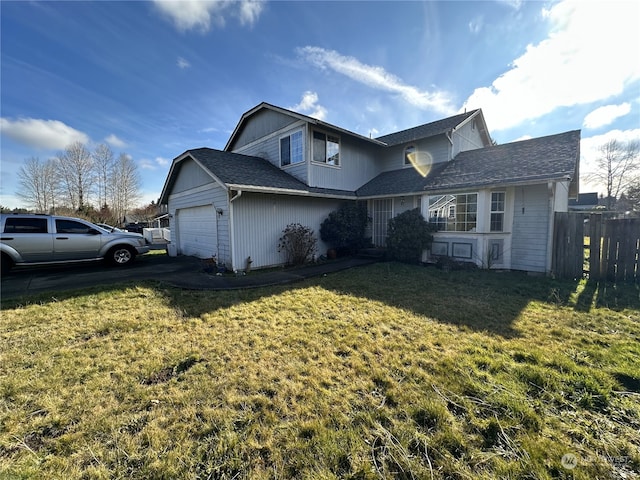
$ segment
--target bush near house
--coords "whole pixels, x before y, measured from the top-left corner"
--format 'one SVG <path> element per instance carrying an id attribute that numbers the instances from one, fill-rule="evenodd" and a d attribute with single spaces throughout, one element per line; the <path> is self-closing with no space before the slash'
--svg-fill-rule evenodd
<path id="1" fill-rule="evenodd" d="M 291 223 L 283 230 L 282 235 L 279 240 L 278 251 L 285 253 L 287 265 L 300 265 L 310 262 L 316 251 L 317 240 L 314 235 L 314 231 L 310 228 L 297 223 Z"/>
<path id="2" fill-rule="evenodd" d="M 433 229 L 426 221 L 418 208 L 406 211 L 389 220 L 386 241 L 389 257 L 396 260 L 407 263 L 415 263 L 419 262 L 423 251 L 431 245 L 433 238 L 431 233 Z"/>
<path id="3" fill-rule="evenodd" d="M 365 238 L 365 232 L 369 220 L 365 202 L 351 202 L 342 205 L 336 210 L 330 213 L 328 217 L 322 222 L 320 229 L 320 236 L 323 241 L 329 244 L 336 249 L 338 255 L 346 255 L 353 254 L 370 243 L 370 240 Z"/>

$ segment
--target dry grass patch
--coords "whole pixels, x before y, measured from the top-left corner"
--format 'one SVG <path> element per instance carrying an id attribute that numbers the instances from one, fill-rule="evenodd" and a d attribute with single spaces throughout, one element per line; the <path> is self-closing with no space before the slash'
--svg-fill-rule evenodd
<path id="1" fill-rule="evenodd" d="M 0 332 L 0 473 L 9 478 L 465 478 L 630 478 L 640 470 L 640 379 L 640 328 L 638 290 L 633 287 L 589 286 L 515 274 L 440 271 L 394 264 L 377 264 L 291 286 L 232 292 L 191 292 L 154 285 L 71 292 L 53 299 L 42 297 L 23 304 L 4 304 Z M 561 463 L 564 453 L 575 455 L 579 465 L 569 470 Z"/>

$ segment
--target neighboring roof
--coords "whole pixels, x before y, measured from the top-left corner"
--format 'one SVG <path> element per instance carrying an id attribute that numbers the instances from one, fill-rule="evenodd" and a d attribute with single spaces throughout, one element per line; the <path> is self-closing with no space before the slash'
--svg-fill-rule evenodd
<path id="1" fill-rule="evenodd" d="M 446 133 L 454 129 L 468 118 L 476 114 L 480 110 L 474 110 L 456 115 L 450 117 L 411 128 L 375 138 L 379 141 L 389 146 L 411 142 L 416 140 Z"/>
<path id="2" fill-rule="evenodd" d="M 367 197 L 416 193 L 425 191 L 456 190 L 498 185 L 506 186 L 555 180 L 575 180 L 579 157 L 580 131 L 576 130 L 554 135 L 462 152 L 451 161 L 434 165 L 425 178 L 413 168 L 384 172 L 356 191 L 359 197 Z"/>
<path id="3" fill-rule="evenodd" d="M 174 160 L 160 198 L 159 203 L 167 203 L 169 195 L 179 171 L 174 165 L 187 159 L 191 158 L 210 173 L 212 177 L 229 189 L 267 191 L 303 195 L 309 195 L 335 197 L 355 197 L 355 192 L 333 189 L 309 187 L 304 183 L 262 158 L 207 148 L 199 148 L 186 151 Z"/>
<path id="4" fill-rule="evenodd" d="M 327 129 L 346 134 L 377 145 L 384 145 L 382 142 L 359 134 L 303 114 L 280 107 L 264 102 L 263 102 L 243 114 L 231 135 L 224 149 L 225 151 L 229 151 L 233 145 L 237 137 L 244 128 L 249 119 L 259 111 L 266 109 L 281 113 L 318 126 Z"/>
<path id="5" fill-rule="evenodd" d="M 569 199 L 568 207 L 572 207 L 577 206 L 584 207 L 588 207 L 597 206 L 599 202 L 598 201 L 598 192 L 590 192 L 588 193 L 580 193 L 577 199 Z"/>

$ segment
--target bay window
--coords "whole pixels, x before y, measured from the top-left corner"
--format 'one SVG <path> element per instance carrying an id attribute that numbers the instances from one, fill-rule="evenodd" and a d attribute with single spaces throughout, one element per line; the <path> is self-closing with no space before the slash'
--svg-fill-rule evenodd
<path id="1" fill-rule="evenodd" d="M 434 224 L 438 230 L 464 232 L 475 232 L 477 225 L 477 193 L 438 195 L 429 197 L 429 222 Z"/>

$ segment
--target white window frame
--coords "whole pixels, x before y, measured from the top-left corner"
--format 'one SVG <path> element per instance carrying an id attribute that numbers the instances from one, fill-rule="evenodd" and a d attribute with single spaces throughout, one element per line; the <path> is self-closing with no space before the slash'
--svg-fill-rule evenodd
<path id="1" fill-rule="evenodd" d="M 408 157 L 409 154 L 414 153 L 418 150 L 416 148 L 414 144 L 406 146 L 403 151 L 404 157 L 404 166 L 411 166 L 412 164 Z"/>
<path id="2" fill-rule="evenodd" d="M 505 215 L 506 205 L 506 191 L 492 191 L 490 197 L 490 209 L 489 228 L 490 232 L 503 232 L 504 230 Z M 494 194 L 502 194 L 502 201 L 501 199 L 502 206 L 502 210 L 494 210 L 494 202 L 493 198 Z M 493 229 L 493 215 L 501 215 L 500 225 L 501 229 Z M 499 200 L 495 201 L 499 203 Z"/>
<path id="3" fill-rule="evenodd" d="M 333 134 L 320 130 L 313 129 L 311 136 L 312 153 L 311 158 L 312 162 L 319 165 L 324 165 L 339 168 L 341 165 L 341 153 L 342 149 L 340 136 Z M 316 160 L 315 158 L 316 154 L 315 150 L 316 134 L 323 135 L 324 137 L 324 161 Z M 336 143 L 338 146 L 337 159 L 337 163 L 329 163 L 329 153 L 327 147 L 328 142 L 329 144 L 329 137 L 332 137 L 332 143 Z M 337 141 L 333 141 L 334 139 Z"/>
<path id="4" fill-rule="evenodd" d="M 455 193 L 439 195 L 431 195 L 429 202 L 429 221 L 436 224 L 437 227 L 444 227 L 439 230 L 445 232 L 468 233 L 473 233 L 477 232 L 478 224 L 478 204 L 479 196 L 478 192 L 463 192 L 459 193 Z M 431 198 L 438 197 L 445 197 L 447 196 L 455 197 L 455 203 L 446 206 L 446 216 L 437 214 L 442 208 L 433 209 L 431 203 Z M 471 212 L 458 208 L 462 205 L 472 205 L 468 201 L 463 204 L 458 204 L 458 197 L 463 196 L 467 197 L 466 201 L 470 195 L 475 195 L 475 212 Z M 469 220 L 470 215 L 475 215 L 475 221 Z M 451 206 L 453 206 L 454 215 L 453 219 L 450 215 L 452 210 Z M 460 215 L 464 216 L 464 220 L 459 220 Z"/>
<path id="5" fill-rule="evenodd" d="M 305 159 L 304 152 L 304 137 L 302 129 L 300 129 L 284 135 L 280 136 L 278 144 L 279 146 L 279 154 L 280 164 L 281 168 L 284 168 L 299 164 L 304 163 Z M 299 160 L 293 161 L 294 157 L 292 137 L 297 134 L 300 134 L 300 153 Z M 282 148 L 282 139 L 289 138 L 289 163 L 283 165 Z"/>

